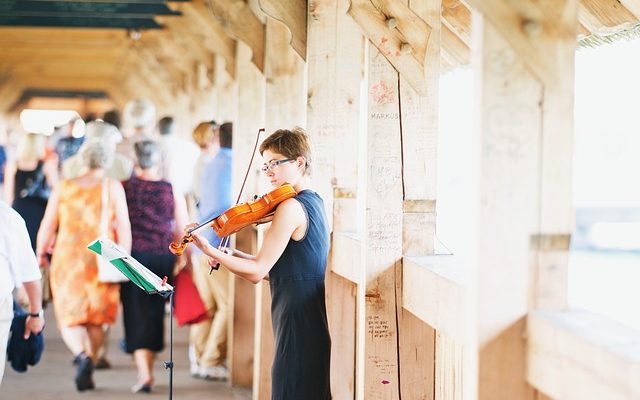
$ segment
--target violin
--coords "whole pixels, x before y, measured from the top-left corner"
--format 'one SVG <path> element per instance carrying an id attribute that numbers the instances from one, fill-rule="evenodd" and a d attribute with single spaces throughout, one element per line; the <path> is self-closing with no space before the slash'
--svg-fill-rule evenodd
<path id="1" fill-rule="evenodd" d="M 189 230 L 182 238 L 179 242 L 174 242 L 170 244 L 169 248 L 172 253 L 177 255 L 181 255 L 188 244 L 193 241 L 192 233 L 197 230 L 207 226 L 211 226 L 219 237 L 226 239 L 231 235 L 239 231 L 248 226 L 258 222 L 262 219 L 273 214 L 280 203 L 288 199 L 296 196 L 296 192 L 292 185 L 288 184 L 280 186 L 251 202 L 238 204 L 230 208 L 218 216 L 211 219 Z"/>

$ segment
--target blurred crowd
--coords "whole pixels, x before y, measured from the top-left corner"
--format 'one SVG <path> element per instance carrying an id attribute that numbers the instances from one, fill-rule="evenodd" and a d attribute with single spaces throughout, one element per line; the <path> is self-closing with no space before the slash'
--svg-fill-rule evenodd
<path id="1" fill-rule="evenodd" d="M 96 369 L 110 368 L 109 352 L 120 350 L 107 349 L 109 330 L 121 311 L 125 334 L 119 349 L 130 354 L 138 372 L 130 390 L 141 393 L 152 391 L 154 356 L 165 347 L 166 299 L 160 296 L 150 296 L 130 282 L 106 282 L 99 278 L 97 257 L 87 249 L 87 244 L 99 237 L 110 238 L 158 276 L 167 277 L 169 282 L 183 269 L 189 272 L 209 313 L 207 319 L 191 326 L 189 356 L 192 377 L 213 380 L 226 379 L 227 274 L 209 275 L 205 256 L 188 251 L 178 258 L 169 252 L 168 245 L 184 236 L 183 228 L 191 221 L 203 221 L 219 214 L 231 206 L 232 123 L 200 122 L 191 133 L 178 132 L 172 115 L 158 118 L 154 104 L 145 98 L 130 101 L 122 111 L 108 111 L 98 118 L 72 119 L 56 127 L 51 136 L 23 131 L 11 146 L 0 138 L 0 186 L 5 203 L 13 208 L 24 220 L 29 241 L 42 275 L 42 305 L 53 304 L 57 327 L 72 356 L 74 382 L 79 392 L 95 388 L 94 373 Z M 26 291 L 20 284 L 13 294 L 17 305 L 34 310 Z M 216 243 L 215 233 L 209 229 L 210 241 Z"/>

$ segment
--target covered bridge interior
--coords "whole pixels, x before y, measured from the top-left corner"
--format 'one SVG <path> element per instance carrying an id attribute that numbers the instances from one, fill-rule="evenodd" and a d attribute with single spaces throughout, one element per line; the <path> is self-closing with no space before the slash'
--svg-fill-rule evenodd
<path id="1" fill-rule="evenodd" d="M 211 119 L 234 122 L 235 188 L 239 188 L 259 128 L 305 127 L 314 142 L 314 184 L 325 200 L 332 230 L 330 260 L 327 270 L 327 302 L 332 341 L 332 390 L 334 399 L 640 399 L 640 334 L 594 314 L 572 310 L 567 307 L 567 263 L 574 218 L 571 191 L 574 118 L 574 60 L 577 47 L 597 45 L 635 34 L 640 28 L 640 0 L 201 0 L 179 1 L 147 0 L 0 0 L 0 130 L 19 130 L 19 113 L 25 108 L 72 109 L 83 115 L 121 108 L 131 99 L 145 96 L 156 104 L 159 116 L 173 115 L 186 138 L 198 122 Z M 471 239 L 462 255 L 435 255 L 439 78 L 457 68 L 469 68 L 475 74 L 473 132 L 470 143 L 474 180 L 467 203 L 472 217 L 461 231 Z M 233 279 L 230 353 L 231 385 L 252 387 L 254 399 L 268 399 L 273 342 L 269 314 L 269 286 Z M 261 227 L 237 234 L 237 247 L 251 252 L 261 242 Z M 244 192 L 252 195 L 266 190 L 255 163 Z"/>

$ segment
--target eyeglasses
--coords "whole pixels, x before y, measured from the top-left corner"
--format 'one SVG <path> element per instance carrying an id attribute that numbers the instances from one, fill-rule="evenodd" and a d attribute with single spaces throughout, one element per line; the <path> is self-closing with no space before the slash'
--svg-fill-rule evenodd
<path id="1" fill-rule="evenodd" d="M 260 169 L 263 173 L 272 172 L 275 167 L 283 163 L 288 162 L 293 162 L 296 160 L 292 159 L 285 159 L 281 160 L 273 160 L 268 163 L 264 164 L 263 165 Z"/>

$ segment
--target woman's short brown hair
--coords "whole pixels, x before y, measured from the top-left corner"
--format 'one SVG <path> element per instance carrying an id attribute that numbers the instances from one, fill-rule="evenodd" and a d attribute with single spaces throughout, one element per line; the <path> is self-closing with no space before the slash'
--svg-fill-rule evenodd
<path id="1" fill-rule="evenodd" d="M 280 129 L 275 131 L 264 140 L 259 147 L 259 151 L 261 155 L 267 150 L 280 154 L 289 159 L 295 159 L 300 156 L 304 157 L 306 161 L 305 168 L 305 174 L 309 175 L 311 171 L 311 148 L 309 138 L 304 129 L 299 127 L 291 129 Z"/>
<path id="2" fill-rule="evenodd" d="M 197 125 L 192 134 L 193 139 L 198 146 L 202 149 L 206 148 L 212 143 L 216 133 L 216 129 L 219 127 L 215 121 L 205 121 L 207 122 L 202 122 Z"/>

